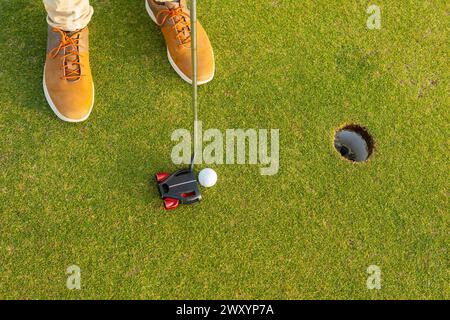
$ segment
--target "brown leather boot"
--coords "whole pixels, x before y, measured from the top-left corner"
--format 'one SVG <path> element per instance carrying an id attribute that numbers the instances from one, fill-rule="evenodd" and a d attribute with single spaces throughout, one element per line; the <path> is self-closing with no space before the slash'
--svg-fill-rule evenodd
<path id="1" fill-rule="evenodd" d="M 47 55 L 44 71 L 43 84 L 44 91 L 47 101 L 54 112 L 61 120 L 69 122 L 80 122 L 86 120 L 89 116 L 92 110 L 94 102 L 94 88 L 89 61 L 89 32 L 87 27 L 81 30 L 74 32 L 66 32 L 62 30 L 49 27 L 48 32 Z"/>
<path id="2" fill-rule="evenodd" d="M 190 12 L 187 7 L 186 0 L 178 0 L 163 2 L 158 2 L 154 0 L 145 0 L 146 9 L 152 20 L 160 26 L 166 42 L 169 62 L 177 73 L 187 82 L 192 83 L 191 35 L 190 24 Z M 215 72 L 215 61 L 212 47 L 208 37 L 204 29 L 199 22 L 197 22 L 198 54 L 198 84 L 203 84 L 212 80 Z"/>

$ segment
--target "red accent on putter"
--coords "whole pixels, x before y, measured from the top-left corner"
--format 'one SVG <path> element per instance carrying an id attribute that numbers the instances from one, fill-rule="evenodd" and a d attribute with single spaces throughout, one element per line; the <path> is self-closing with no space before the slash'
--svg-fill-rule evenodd
<path id="1" fill-rule="evenodd" d="M 155 175 L 157 183 L 160 183 L 167 179 L 170 175 L 170 173 L 164 172 L 160 172 Z"/>
<path id="2" fill-rule="evenodd" d="M 193 196 L 195 196 L 195 192 L 190 192 L 188 193 L 184 193 L 180 195 L 184 198 L 187 198 Z"/>
<path id="3" fill-rule="evenodd" d="M 164 201 L 164 205 L 166 210 L 172 210 L 177 208 L 179 204 L 179 200 L 170 198 L 165 198 Z"/>

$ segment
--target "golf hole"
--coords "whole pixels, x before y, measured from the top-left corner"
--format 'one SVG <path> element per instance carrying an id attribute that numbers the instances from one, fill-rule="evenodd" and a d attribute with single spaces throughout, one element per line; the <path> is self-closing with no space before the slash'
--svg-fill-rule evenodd
<path id="1" fill-rule="evenodd" d="M 336 149 L 342 157 L 353 162 L 362 162 L 367 161 L 372 154 L 374 146 L 373 139 L 369 133 L 366 129 L 358 125 L 352 124 L 343 127 L 336 132 L 334 140 L 334 145 Z"/>

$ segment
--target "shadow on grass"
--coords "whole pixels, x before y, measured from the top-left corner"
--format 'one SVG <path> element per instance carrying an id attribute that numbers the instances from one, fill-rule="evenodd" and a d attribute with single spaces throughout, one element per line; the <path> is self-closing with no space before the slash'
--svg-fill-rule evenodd
<path id="1" fill-rule="evenodd" d="M 108 178 L 108 184 L 112 189 L 140 202 L 150 205 L 149 209 L 160 208 L 159 196 L 154 179 L 154 175 L 158 169 L 165 168 L 170 155 L 170 151 L 163 157 L 159 156 L 159 142 L 154 146 L 161 124 L 159 119 L 166 117 L 163 109 L 158 109 L 156 102 L 165 99 L 161 96 L 166 87 L 169 91 L 174 82 L 178 85 L 177 90 L 190 90 L 172 69 L 167 59 L 165 42 L 160 30 L 149 17 L 144 6 L 144 1 L 111 2 L 99 0 L 91 3 L 96 11 L 91 26 L 92 44 L 92 58 L 95 62 L 94 76 L 97 80 L 97 106 L 108 113 L 99 116 L 108 121 L 107 127 L 121 135 L 114 147 L 115 159 L 114 171 Z"/>
<path id="2" fill-rule="evenodd" d="M 6 1 L 1 4 L 0 10 L 2 17 L 0 24 L 0 41 L 2 44 L 0 51 L 1 81 L 4 82 L 3 89 L 7 95 L 6 99 L 10 100 L 15 106 L 41 111 L 50 119 L 52 114 L 46 103 L 43 93 L 42 86 L 42 77 L 46 51 L 46 34 L 47 30 L 45 16 L 45 12 L 41 2 L 30 3 L 30 1 Z"/>
<path id="3" fill-rule="evenodd" d="M 5 19 L 0 19 L 0 83 L 2 87 L 0 94 L 0 103 L 9 103 L 22 117 L 34 119 L 29 124 L 43 129 L 43 123 L 52 127 L 62 143 L 77 139 L 100 153 L 105 150 L 106 138 L 121 132 L 110 150 L 116 159 L 114 164 L 110 166 L 114 171 L 106 178 L 108 187 L 139 201 L 159 204 L 159 197 L 153 178 L 155 172 L 166 167 L 170 154 L 159 149 L 160 142 L 155 143 L 158 130 L 153 124 L 164 118 L 164 110 L 155 107 L 158 100 L 162 100 L 161 96 L 162 88 L 178 85 L 177 90 L 189 88 L 173 71 L 167 60 L 164 40 L 159 29 L 148 16 L 142 1 L 117 2 L 97 0 L 90 1 L 96 11 L 89 27 L 91 31 L 91 61 L 96 89 L 96 102 L 92 116 L 87 122 L 77 125 L 65 124 L 59 121 L 48 106 L 42 90 L 42 77 L 46 51 L 47 26 L 45 18 L 45 10 L 41 1 L 16 0 L 0 3 L 0 11 Z M 148 140 L 144 143 L 131 143 L 127 137 L 129 133 L 136 140 Z M 87 176 L 94 173 L 95 168 L 82 168 Z M 148 137 L 149 121 L 151 122 L 152 138 Z M 89 139 L 83 138 L 82 132 L 90 133 Z M 91 154 L 86 150 L 86 157 L 99 155 Z M 9 117 L 17 117 L 14 111 Z M 165 156 L 159 156 L 163 151 Z"/>

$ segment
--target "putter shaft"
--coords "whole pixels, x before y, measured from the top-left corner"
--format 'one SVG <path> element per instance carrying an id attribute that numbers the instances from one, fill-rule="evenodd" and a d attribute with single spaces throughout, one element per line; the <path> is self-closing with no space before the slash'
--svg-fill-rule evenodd
<path id="1" fill-rule="evenodd" d="M 197 0 L 191 0 L 191 44 L 192 54 L 191 52 L 192 60 L 192 97 L 194 120 L 194 137 L 193 154 L 191 164 L 191 169 L 192 171 L 196 160 L 196 146 L 198 142 L 198 79 L 198 71 L 197 48 Z"/>

